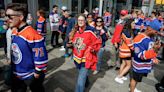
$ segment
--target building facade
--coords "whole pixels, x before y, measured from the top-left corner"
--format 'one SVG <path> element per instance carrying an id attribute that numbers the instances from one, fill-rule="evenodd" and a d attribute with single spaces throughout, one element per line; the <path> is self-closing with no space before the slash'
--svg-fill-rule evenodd
<path id="1" fill-rule="evenodd" d="M 59 10 L 62 6 L 66 6 L 73 14 L 77 14 L 82 12 L 84 8 L 89 9 L 87 10 L 91 12 L 93 8 L 98 7 L 99 5 L 99 0 L 0 0 L 0 8 L 6 9 L 4 8 L 6 7 L 8 3 L 24 3 L 28 5 L 28 11 L 31 13 L 34 20 L 34 24 L 37 18 L 36 17 L 36 12 L 39 8 L 43 8 L 45 9 L 47 14 L 51 12 L 52 8 L 52 6 L 56 4 L 57 5 L 59 6 Z M 109 0 L 105 0 L 103 1 L 107 1 Z"/>

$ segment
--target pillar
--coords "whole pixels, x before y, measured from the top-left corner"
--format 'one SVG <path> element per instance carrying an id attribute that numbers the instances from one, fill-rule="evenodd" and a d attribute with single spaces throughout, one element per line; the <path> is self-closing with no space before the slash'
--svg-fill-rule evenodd
<path id="1" fill-rule="evenodd" d="M 156 0 L 150 0 L 149 11 L 148 10 L 148 15 L 151 15 L 151 13 L 153 10 L 154 5 L 155 1 Z"/>
<path id="2" fill-rule="evenodd" d="M 102 16 L 103 4 L 103 0 L 100 0 L 99 7 L 99 16 Z"/>
<path id="3" fill-rule="evenodd" d="M 9 3 L 12 3 L 12 0 L 4 0 L 4 1 L 5 9 Z"/>
<path id="4" fill-rule="evenodd" d="M 33 18 L 32 25 L 34 27 L 36 23 L 37 19 L 37 13 L 36 15 L 38 8 L 38 0 L 27 0 L 28 4 L 28 10 L 31 14 Z"/>
<path id="5" fill-rule="evenodd" d="M 89 0 L 89 12 L 92 12 L 92 0 Z"/>
<path id="6" fill-rule="evenodd" d="M 78 0 L 78 13 L 81 13 L 81 2 L 82 4 L 81 0 Z"/>

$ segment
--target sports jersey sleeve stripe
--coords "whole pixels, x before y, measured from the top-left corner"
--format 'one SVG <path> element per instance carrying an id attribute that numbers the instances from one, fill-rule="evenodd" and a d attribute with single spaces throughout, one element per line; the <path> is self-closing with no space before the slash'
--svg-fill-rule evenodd
<path id="1" fill-rule="evenodd" d="M 43 64 L 48 62 L 48 60 L 44 61 L 36 61 L 33 63 L 38 64 Z"/>
<path id="2" fill-rule="evenodd" d="M 47 67 L 41 68 L 36 67 L 34 68 L 38 71 L 44 71 L 42 72 L 46 71 Z"/>

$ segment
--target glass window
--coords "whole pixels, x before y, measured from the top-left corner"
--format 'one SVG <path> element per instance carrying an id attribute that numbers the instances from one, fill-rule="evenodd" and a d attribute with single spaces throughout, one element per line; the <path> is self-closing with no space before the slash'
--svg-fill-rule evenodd
<path id="1" fill-rule="evenodd" d="M 72 0 L 72 9 L 71 9 L 73 14 L 77 14 L 78 12 L 78 0 Z"/>
<path id="2" fill-rule="evenodd" d="M 12 0 L 13 3 L 23 3 L 27 4 L 27 0 Z"/>
<path id="3" fill-rule="evenodd" d="M 4 5 L 4 0 L 0 0 L 0 9 L 4 9 L 5 8 Z"/>
<path id="4" fill-rule="evenodd" d="M 49 11 L 49 0 L 38 0 L 39 8 L 42 8 L 46 10 L 44 11 Z"/>
<path id="5" fill-rule="evenodd" d="M 46 15 L 44 16 L 48 17 L 49 13 L 49 0 L 38 0 L 38 9 L 42 8 L 43 9 L 45 10 Z"/>

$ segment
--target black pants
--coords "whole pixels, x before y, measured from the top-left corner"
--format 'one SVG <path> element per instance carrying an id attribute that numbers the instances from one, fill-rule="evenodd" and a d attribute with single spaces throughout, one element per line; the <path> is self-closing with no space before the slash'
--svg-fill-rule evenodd
<path id="1" fill-rule="evenodd" d="M 32 77 L 31 79 L 23 80 L 18 79 L 17 77 L 13 77 L 12 83 L 11 92 L 26 92 L 27 88 L 27 86 L 30 88 L 31 92 L 45 92 L 44 86 L 43 85 L 44 77 L 42 74 L 40 77 L 36 79 L 37 78 Z"/>
<path id="2" fill-rule="evenodd" d="M 11 86 L 12 81 L 12 77 L 11 79 L 12 72 L 11 65 L 5 65 L 3 69 L 4 69 L 4 81 L 6 85 Z"/>
<path id="3" fill-rule="evenodd" d="M 160 83 L 163 88 L 164 88 L 164 75 Z"/>
<path id="4" fill-rule="evenodd" d="M 67 34 L 63 33 L 62 32 L 61 37 L 63 41 L 63 45 L 65 46 L 65 41 L 66 35 Z"/>
<path id="5" fill-rule="evenodd" d="M 70 54 L 68 53 L 69 49 L 67 46 L 68 41 L 69 43 L 69 36 L 66 36 L 64 42 L 64 47 L 66 50 L 65 49 L 65 54 Z"/>
<path id="6" fill-rule="evenodd" d="M 7 46 L 6 33 L 0 33 L 0 48 L 4 48 L 4 53 L 7 54 Z"/>
<path id="7" fill-rule="evenodd" d="M 59 43 L 58 41 L 59 37 L 59 32 L 57 31 L 52 31 L 51 40 L 51 45 L 56 45 L 60 44 Z M 54 37 L 55 39 L 55 44 L 54 43 Z"/>

